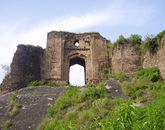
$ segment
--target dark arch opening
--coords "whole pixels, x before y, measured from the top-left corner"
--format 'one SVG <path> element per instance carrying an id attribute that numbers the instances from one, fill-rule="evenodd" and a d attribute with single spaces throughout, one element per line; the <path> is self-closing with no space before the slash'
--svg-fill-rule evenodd
<path id="1" fill-rule="evenodd" d="M 85 75 L 86 72 L 85 61 L 84 59 L 79 57 L 74 57 L 76 58 L 72 58 L 70 61 L 69 68 L 69 84 L 76 86 L 84 86 L 85 84 L 85 77 L 86 73 Z"/>

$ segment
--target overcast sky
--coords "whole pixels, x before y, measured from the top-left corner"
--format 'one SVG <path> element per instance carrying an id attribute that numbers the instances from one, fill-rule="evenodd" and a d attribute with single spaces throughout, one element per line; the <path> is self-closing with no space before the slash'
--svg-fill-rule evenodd
<path id="1" fill-rule="evenodd" d="M 78 33 L 85 32 L 100 32 L 101 35 L 114 42 L 121 34 L 127 37 L 132 34 L 139 34 L 143 36 L 147 34 L 156 34 L 165 29 L 165 17 L 164 13 L 165 9 L 165 0 L 80 0 L 27 0 L 0 0 L 0 64 L 10 64 L 15 51 L 18 44 L 30 44 L 39 45 L 45 48 L 46 44 L 46 40 L 47 32 L 54 30 L 70 31 Z M 3 74 L 2 70 L 0 70 L 0 82 L 4 74 Z"/>

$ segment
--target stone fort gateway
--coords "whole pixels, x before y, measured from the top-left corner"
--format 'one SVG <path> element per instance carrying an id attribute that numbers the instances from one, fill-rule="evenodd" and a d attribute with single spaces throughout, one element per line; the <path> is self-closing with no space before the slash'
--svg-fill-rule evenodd
<path id="1" fill-rule="evenodd" d="M 78 34 L 67 32 L 63 32 L 53 31 L 48 33 L 47 38 L 47 44 L 46 49 L 44 49 L 30 45 L 18 45 L 11 64 L 11 73 L 3 81 L 1 85 L 1 90 L 5 90 L 12 91 L 26 86 L 29 82 L 37 80 L 41 80 L 47 82 L 65 83 L 69 83 L 69 70 L 71 65 L 78 64 L 84 67 L 85 75 L 85 83 L 91 83 L 96 84 L 103 79 L 103 69 L 109 69 L 113 73 L 119 72 L 123 72 L 128 76 L 132 75 L 136 71 L 139 66 L 143 66 L 144 68 L 151 67 L 158 67 L 160 70 L 163 78 L 165 79 L 165 46 L 158 50 L 157 54 L 152 55 L 148 52 L 142 57 L 140 53 L 136 47 L 129 44 L 115 46 L 113 49 L 113 53 L 110 52 L 110 49 L 108 49 L 108 43 L 109 41 L 98 33 L 86 33 Z M 162 40 L 163 44 L 165 41 L 165 36 Z"/>

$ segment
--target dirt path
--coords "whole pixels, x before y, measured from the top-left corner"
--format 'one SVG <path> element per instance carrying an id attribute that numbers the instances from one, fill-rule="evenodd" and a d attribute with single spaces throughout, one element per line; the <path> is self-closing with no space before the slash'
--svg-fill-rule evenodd
<path id="1" fill-rule="evenodd" d="M 53 105 L 55 100 L 68 88 L 66 87 L 34 87 L 32 88 L 24 88 L 18 91 L 16 95 L 17 96 L 14 102 L 20 104 L 21 106 L 21 107 L 18 113 L 14 116 L 13 117 L 9 115 L 9 113 L 11 110 L 9 109 L 10 97 L 13 93 L 10 93 L 0 96 L 0 130 L 3 129 L 3 125 L 7 120 L 11 120 L 12 124 L 12 126 L 8 129 L 13 130 L 36 130 L 36 128 L 38 125 L 46 115 L 47 111 L 47 108 Z"/>

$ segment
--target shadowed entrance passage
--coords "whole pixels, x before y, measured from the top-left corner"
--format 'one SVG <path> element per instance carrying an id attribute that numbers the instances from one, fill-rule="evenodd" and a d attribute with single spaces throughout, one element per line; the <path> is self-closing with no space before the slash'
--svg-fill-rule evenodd
<path id="1" fill-rule="evenodd" d="M 70 60 L 69 68 L 70 66 L 69 73 L 69 83 L 72 85 L 77 86 L 81 86 L 85 85 L 85 71 L 86 73 L 85 68 L 85 63 L 84 59 L 77 57 Z"/>

